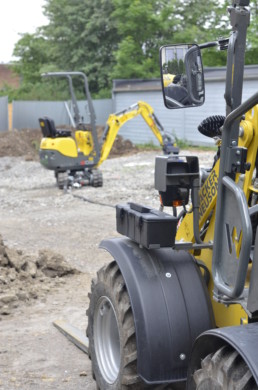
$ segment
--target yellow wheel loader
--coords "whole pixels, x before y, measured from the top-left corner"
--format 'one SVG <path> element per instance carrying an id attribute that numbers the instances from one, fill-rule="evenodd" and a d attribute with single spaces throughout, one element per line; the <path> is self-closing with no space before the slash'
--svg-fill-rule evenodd
<path id="1" fill-rule="evenodd" d="M 184 85 L 163 84 L 164 103 L 168 108 L 197 107 L 204 103 L 205 93 L 201 51 L 210 46 L 228 50 L 225 94 L 226 116 L 215 115 L 200 122 L 199 131 L 207 136 L 216 138 L 218 149 L 213 165 L 205 171 L 199 169 L 198 156 L 180 156 L 175 160 L 169 156 L 157 156 L 155 167 L 155 187 L 160 194 L 161 206 L 159 210 L 136 203 L 119 204 L 116 208 L 117 230 L 122 236 L 102 241 L 100 246 L 111 254 L 113 260 L 99 270 L 91 285 L 87 332 L 93 376 L 99 390 L 173 389 L 182 388 L 204 390 L 258 390 L 258 235 L 257 231 L 258 211 L 258 92 L 242 103 L 242 96 L 246 35 L 250 19 L 249 0 L 233 0 L 232 5 L 228 8 L 232 30 L 230 38 L 200 45 L 188 44 L 164 46 L 160 49 L 161 80 L 167 71 L 184 79 Z M 187 91 L 188 99 L 182 104 L 180 87 Z"/>
<path id="2" fill-rule="evenodd" d="M 145 102 L 140 101 L 124 110 L 115 114 L 111 114 L 108 118 L 102 137 L 99 142 L 96 127 L 96 117 L 88 86 L 87 78 L 83 72 L 55 72 L 42 75 L 45 77 L 64 77 L 68 79 L 74 114 L 74 118 L 75 132 L 75 138 L 72 137 L 71 131 L 56 129 L 54 122 L 51 118 L 45 117 L 40 118 L 39 121 L 43 136 L 40 146 L 40 162 L 46 169 L 54 170 L 58 187 L 71 186 L 91 185 L 95 187 L 99 187 L 103 185 L 102 173 L 98 168 L 108 157 L 116 138 L 118 132 L 122 125 L 140 114 L 158 140 L 165 154 L 178 154 L 179 150 L 176 145 L 173 136 L 165 132 L 165 131 L 155 114 L 153 108 Z M 83 118 L 80 113 L 73 86 L 73 77 L 83 78 L 86 101 L 88 106 L 87 110 L 89 114 L 90 124 L 84 123 Z"/>

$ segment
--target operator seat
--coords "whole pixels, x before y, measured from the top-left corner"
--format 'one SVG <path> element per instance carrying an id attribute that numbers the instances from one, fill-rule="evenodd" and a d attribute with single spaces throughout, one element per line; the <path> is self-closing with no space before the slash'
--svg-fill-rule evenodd
<path id="1" fill-rule="evenodd" d="M 46 117 L 40 118 L 39 117 L 39 121 L 43 137 L 48 138 L 67 137 L 71 136 L 71 132 L 70 130 L 60 129 L 56 129 L 54 121 L 50 118 L 45 116 Z"/>
<path id="2" fill-rule="evenodd" d="M 183 86 L 172 83 L 165 87 L 164 89 L 165 95 L 171 98 L 177 102 L 187 106 L 188 105 L 190 104 L 189 99 L 189 95 L 187 89 Z"/>

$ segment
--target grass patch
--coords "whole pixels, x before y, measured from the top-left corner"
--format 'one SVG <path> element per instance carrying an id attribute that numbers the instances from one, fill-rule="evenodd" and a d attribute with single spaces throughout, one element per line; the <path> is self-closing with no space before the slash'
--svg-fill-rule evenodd
<path id="1" fill-rule="evenodd" d="M 150 143 L 138 144 L 135 145 L 139 151 L 156 151 L 160 150 L 160 146 L 156 145 L 155 146 L 153 142 L 148 142 Z"/>
<path id="2" fill-rule="evenodd" d="M 36 140 L 32 140 L 31 143 L 31 144 L 36 151 L 38 152 L 40 148 L 40 141 Z"/>
<path id="3" fill-rule="evenodd" d="M 176 146 L 181 150 L 187 150 L 185 149 L 192 150 L 212 151 L 217 151 L 217 147 L 215 146 L 204 146 L 194 145 L 190 144 L 187 140 L 181 139 L 177 139 L 176 137 Z M 153 142 L 148 142 L 150 143 L 140 144 L 136 144 L 137 149 L 140 151 L 160 151 L 161 146 L 156 145 L 155 146 Z"/>
<path id="4" fill-rule="evenodd" d="M 176 138 L 176 143 L 180 150 L 188 149 L 192 150 L 192 149 L 196 150 L 200 150 L 215 151 L 217 150 L 217 146 L 216 145 L 212 146 L 205 146 L 195 145 L 190 143 L 186 140 L 184 139 L 180 139 Z"/>

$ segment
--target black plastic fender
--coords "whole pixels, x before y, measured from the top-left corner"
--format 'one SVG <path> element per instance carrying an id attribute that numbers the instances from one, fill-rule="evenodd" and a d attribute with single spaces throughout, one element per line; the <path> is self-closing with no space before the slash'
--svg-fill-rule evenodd
<path id="1" fill-rule="evenodd" d="M 139 376 L 147 383 L 153 383 L 174 382 L 186 379 L 189 360 L 193 343 L 197 336 L 206 330 L 213 328 L 214 324 L 213 314 L 206 287 L 198 267 L 190 253 L 183 251 L 175 251 L 170 248 L 150 249 L 140 248 L 138 244 L 126 238 L 117 238 L 101 241 L 100 247 L 106 249 L 113 257 L 117 263 L 124 278 L 130 299 L 135 323 L 137 348 L 137 368 Z"/>
<path id="2" fill-rule="evenodd" d="M 249 368 L 258 386 L 258 323 L 251 323 L 246 325 L 225 327 L 210 330 L 205 332 L 197 338 L 194 344 L 188 373 L 187 389 L 192 390 L 196 388 L 195 384 L 193 382 L 192 374 L 201 367 L 201 360 L 205 358 L 208 354 L 213 353 L 226 344 L 231 345 L 241 356 Z"/>

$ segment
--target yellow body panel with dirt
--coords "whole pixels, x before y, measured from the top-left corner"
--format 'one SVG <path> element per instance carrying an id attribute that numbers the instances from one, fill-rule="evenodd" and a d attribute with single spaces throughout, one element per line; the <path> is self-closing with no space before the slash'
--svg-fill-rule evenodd
<path id="1" fill-rule="evenodd" d="M 92 135 L 90 131 L 77 130 L 75 133 L 75 138 L 77 146 L 78 152 L 82 152 L 85 155 L 90 155 L 90 153 L 92 153 L 94 149 L 94 143 Z"/>
<path id="2" fill-rule="evenodd" d="M 40 149 L 44 150 L 57 151 L 64 155 L 68 157 L 75 158 L 78 156 L 78 153 L 76 145 L 73 138 L 67 138 L 42 138 L 40 145 Z"/>
<path id="3" fill-rule="evenodd" d="M 173 81 L 175 77 L 176 76 L 168 73 L 166 74 L 164 74 L 163 77 L 164 86 L 167 87 L 172 83 L 173 83 Z"/>

